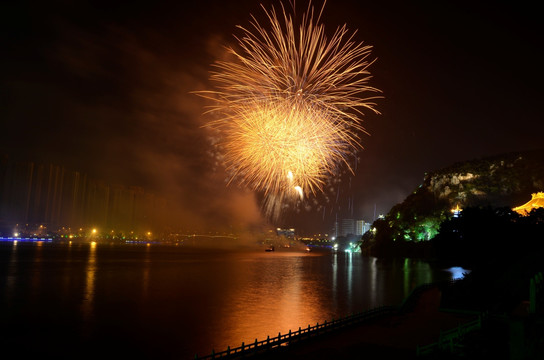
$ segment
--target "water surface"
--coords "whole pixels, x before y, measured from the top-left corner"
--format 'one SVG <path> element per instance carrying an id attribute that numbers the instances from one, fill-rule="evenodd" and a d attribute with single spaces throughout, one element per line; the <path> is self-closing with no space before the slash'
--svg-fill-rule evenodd
<path id="1" fill-rule="evenodd" d="M 293 330 L 383 305 L 397 305 L 419 284 L 452 278 L 452 273 L 442 269 L 434 269 L 426 262 L 409 259 L 386 261 L 351 253 L 324 251 L 285 251 L 266 252 L 262 249 L 246 250 L 215 250 L 157 245 L 135 245 L 28 243 L 0 243 L 0 320 L 3 328 L 0 343 L 5 346 L 18 349 L 20 356 L 54 355 L 60 358 L 92 358 L 98 356 L 134 358 L 189 359 L 196 353 L 202 355 L 251 342 Z"/>

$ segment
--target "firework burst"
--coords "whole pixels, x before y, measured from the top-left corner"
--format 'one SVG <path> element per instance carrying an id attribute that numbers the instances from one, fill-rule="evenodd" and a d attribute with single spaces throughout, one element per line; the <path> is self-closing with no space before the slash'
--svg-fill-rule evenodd
<path id="1" fill-rule="evenodd" d="M 214 100 L 209 111 L 219 114 L 219 118 L 207 124 L 220 132 L 224 161 L 230 175 L 230 181 L 236 180 L 254 190 L 265 193 L 264 207 L 267 214 L 273 217 L 278 216 L 285 201 L 291 199 L 302 199 L 306 196 L 321 191 L 327 179 L 343 166 L 351 170 L 348 157 L 361 148 L 359 133 L 364 132 L 360 118 L 365 108 L 378 114 L 374 103 L 379 90 L 368 85 L 371 47 L 354 41 L 355 32 L 350 34 L 345 25 L 337 29 L 329 40 L 320 21 L 323 7 L 316 17 L 313 7 L 310 3 L 298 26 L 282 4 L 280 14 L 273 7 L 269 12 L 263 7 L 269 27 L 264 27 L 253 16 L 250 29 L 238 26 L 243 35 L 237 38 L 237 48 L 226 48 L 233 61 L 217 61 L 210 78 L 216 85 L 215 90 L 198 92 L 199 95 Z"/>

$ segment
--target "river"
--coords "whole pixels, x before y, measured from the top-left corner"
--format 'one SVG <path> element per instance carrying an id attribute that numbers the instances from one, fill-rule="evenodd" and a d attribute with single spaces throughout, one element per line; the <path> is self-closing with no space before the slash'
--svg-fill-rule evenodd
<path id="1" fill-rule="evenodd" d="M 319 323 L 383 305 L 398 305 L 418 284 L 449 279 L 455 276 L 450 269 L 434 269 L 427 262 L 409 259 L 383 260 L 358 254 L 325 250 L 312 251 L 282 250 L 266 252 L 259 248 L 250 250 L 202 249 L 161 245 L 136 245 L 32 243 L 1 242 L 0 247 L 0 320 L 2 327 L 0 341 L 4 349 L 15 349 L 19 359 L 31 356 L 88 359 L 96 357 L 146 359 L 192 359 L 196 353 L 202 355 L 247 343 Z"/>

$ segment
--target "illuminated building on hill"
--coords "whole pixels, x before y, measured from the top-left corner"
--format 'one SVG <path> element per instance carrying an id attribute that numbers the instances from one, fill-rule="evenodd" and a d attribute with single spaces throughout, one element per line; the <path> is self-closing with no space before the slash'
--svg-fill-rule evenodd
<path id="1" fill-rule="evenodd" d="M 540 208 L 544 207 L 544 192 L 540 192 L 536 193 L 532 193 L 532 199 L 526 203 L 520 206 L 514 208 L 512 209 L 520 214 L 520 215 L 525 216 L 529 214 L 533 209 Z"/>
<path id="2" fill-rule="evenodd" d="M 460 214 L 462 210 L 459 206 L 458 203 L 456 207 L 457 208 L 451 209 L 451 211 L 453 215 L 453 217 L 459 217 Z"/>

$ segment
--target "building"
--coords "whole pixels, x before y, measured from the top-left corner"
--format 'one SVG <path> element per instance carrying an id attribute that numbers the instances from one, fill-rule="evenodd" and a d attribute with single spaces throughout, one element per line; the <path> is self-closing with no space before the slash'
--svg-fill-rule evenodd
<path id="1" fill-rule="evenodd" d="M 451 209 L 451 212 L 455 218 L 459 217 L 462 211 L 463 210 L 459 207 L 458 203 L 456 207 L 457 208 Z"/>
<path id="2" fill-rule="evenodd" d="M 340 221 L 336 221 L 335 224 L 333 234 L 335 234 L 335 238 L 340 236 L 345 237 L 349 235 L 354 235 L 361 236 L 370 229 L 371 223 L 367 222 L 363 220 L 347 219 L 343 219 Z"/>
<path id="3" fill-rule="evenodd" d="M 544 207 L 544 192 L 540 192 L 536 193 L 533 193 L 532 196 L 531 200 L 524 204 L 520 206 L 513 208 L 513 210 L 517 212 L 521 215 L 524 216 L 528 215 L 531 211 L 531 210 Z"/>
<path id="4" fill-rule="evenodd" d="M 276 232 L 278 236 L 283 236 L 287 238 L 294 238 L 295 236 L 295 229 L 293 228 L 286 229 L 278 228 L 277 227 Z"/>
<path id="5" fill-rule="evenodd" d="M 342 219 L 341 224 L 340 232 L 339 236 L 346 236 L 350 234 L 355 234 L 355 220 L 353 219 Z"/>
<path id="6" fill-rule="evenodd" d="M 372 223 L 366 222 L 363 220 L 357 220 L 355 225 L 356 227 L 355 231 L 355 235 L 362 235 L 369 231 Z"/>

